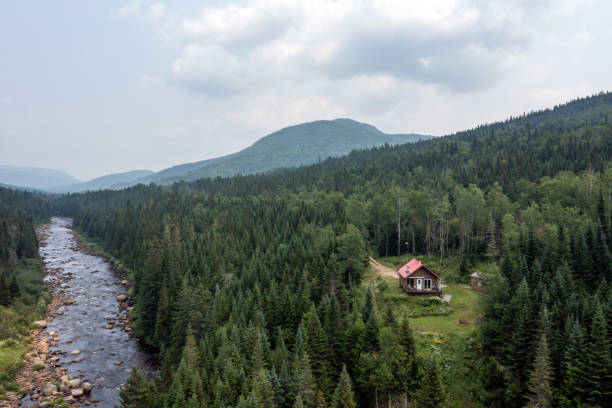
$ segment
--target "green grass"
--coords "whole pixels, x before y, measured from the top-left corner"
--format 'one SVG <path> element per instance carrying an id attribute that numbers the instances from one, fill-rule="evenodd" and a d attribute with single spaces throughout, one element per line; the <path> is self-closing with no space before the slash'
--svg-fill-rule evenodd
<path id="1" fill-rule="evenodd" d="M 19 391 L 13 380 L 15 376 L 23 367 L 23 355 L 27 352 L 28 348 L 24 342 L 5 341 L 0 344 L 0 400 L 2 400 L 4 395 L 7 391 Z"/>
<path id="2" fill-rule="evenodd" d="M 30 330 L 34 328 L 32 322 L 41 319 L 45 316 L 47 309 L 52 297 L 43 283 L 44 271 L 42 263 L 39 259 L 27 259 L 10 266 L 10 271 L 16 275 L 20 290 L 19 295 L 13 298 L 9 306 L 0 306 L 0 398 L 8 391 L 19 391 L 14 382 L 14 377 L 23 367 L 23 356 L 28 349 L 28 342 L 31 341 Z"/>
<path id="3" fill-rule="evenodd" d="M 441 333 L 446 335 L 469 334 L 475 327 L 476 320 L 478 316 L 478 300 L 481 295 L 479 292 L 473 290 L 464 284 L 449 284 L 447 288 L 443 288 L 443 294 L 452 296 L 450 304 L 453 310 L 450 314 L 443 316 L 429 316 L 413 318 L 412 323 L 416 329 Z M 458 324 L 460 319 L 465 319 L 469 323 L 466 325 Z"/>

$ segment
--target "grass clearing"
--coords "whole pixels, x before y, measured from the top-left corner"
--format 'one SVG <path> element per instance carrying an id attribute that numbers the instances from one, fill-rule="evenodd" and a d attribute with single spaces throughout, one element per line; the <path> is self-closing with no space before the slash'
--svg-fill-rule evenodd
<path id="1" fill-rule="evenodd" d="M 390 302 L 396 315 L 400 315 L 406 312 L 411 318 L 412 323 L 416 330 L 431 338 L 433 342 L 445 342 L 449 336 L 466 335 L 472 332 L 475 327 L 479 312 L 478 308 L 479 298 L 482 294 L 471 289 L 466 283 L 448 283 L 443 289 L 443 294 L 452 296 L 450 303 L 443 302 L 437 303 L 432 297 L 407 295 L 399 286 L 398 278 L 380 277 L 371 266 L 365 274 L 364 283 L 367 287 L 373 287 L 378 300 L 384 303 Z M 417 256 L 423 263 L 441 275 L 442 280 L 446 280 L 447 274 L 458 276 L 458 267 L 447 260 L 447 264 L 440 269 L 439 264 L 439 258 L 431 259 L 425 256 Z M 397 268 L 409 260 L 406 256 L 376 259 L 382 264 L 393 268 Z M 459 324 L 460 320 L 467 324 Z M 450 282 L 456 279 L 449 279 Z"/>

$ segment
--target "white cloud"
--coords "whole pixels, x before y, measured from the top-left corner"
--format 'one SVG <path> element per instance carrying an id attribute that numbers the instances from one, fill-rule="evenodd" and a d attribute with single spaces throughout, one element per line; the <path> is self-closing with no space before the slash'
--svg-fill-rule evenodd
<path id="1" fill-rule="evenodd" d="M 172 82 L 200 92 L 216 95 L 231 94 L 286 79 L 301 80 L 306 76 L 316 75 L 322 78 L 345 79 L 360 75 L 391 75 L 401 79 L 441 85 L 455 91 L 465 92 L 490 86 L 502 75 L 504 57 L 525 45 L 519 33 L 524 17 L 519 2 L 490 3 L 473 0 L 442 1 L 388 0 L 365 1 L 357 0 L 326 1 L 322 0 L 299 1 L 291 0 L 252 0 L 245 3 L 204 8 L 197 17 L 183 16 L 173 30 L 175 39 L 185 42 L 181 54 L 173 63 Z M 488 71 L 488 75 L 474 74 L 475 70 Z"/>
<path id="2" fill-rule="evenodd" d="M 138 14 L 141 10 L 142 2 L 143 4 L 142 0 L 133 0 L 131 2 L 121 6 L 116 10 L 116 15 L 119 17 L 127 17 L 132 16 Z"/>
<path id="3" fill-rule="evenodd" d="M 147 5 L 143 0 L 134 0 L 129 3 L 124 4 L 116 9 L 115 14 L 117 17 L 124 18 L 144 18 L 152 20 L 158 20 L 165 15 L 166 7 L 164 3 L 158 2 L 154 2 Z"/>
<path id="4" fill-rule="evenodd" d="M 155 2 L 150 5 L 148 10 L 147 17 L 151 18 L 152 19 L 158 19 L 162 17 L 164 15 L 165 11 L 165 6 L 163 3 L 159 2 Z"/>

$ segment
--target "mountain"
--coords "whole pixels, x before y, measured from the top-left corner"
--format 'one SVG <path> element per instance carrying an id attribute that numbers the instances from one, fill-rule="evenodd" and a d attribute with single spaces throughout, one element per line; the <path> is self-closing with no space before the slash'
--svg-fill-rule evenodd
<path id="1" fill-rule="evenodd" d="M 433 136 L 414 134 L 387 134 L 370 125 L 349 119 L 335 119 L 310 122 L 287 127 L 263 137 L 251 146 L 236 153 L 208 160 L 174 166 L 149 176 L 140 179 L 136 182 L 123 185 L 124 187 L 139 183 L 147 184 L 153 182 L 164 184 L 182 180 L 190 181 L 206 177 L 225 177 L 240 174 L 262 173 L 279 168 L 295 167 L 315 163 L 326 158 L 345 155 L 354 150 L 369 148 L 386 144 L 402 144 L 431 139 Z"/>
<path id="2" fill-rule="evenodd" d="M 132 182 L 147 176 L 154 174 L 154 172 L 149 170 L 136 170 L 127 172 L 111 174 L 99 177 L 85 182 L 58 187 L 48 190 L 52 192 L 63 193 L 71 193 L 87 191 L 93 191 L 103 189 L 112 189 L 115 185 L 119 185 Z"/>
<path id="3" fill-rule="evenodd" d="M 48 190 L 60 186 L 73 184 L 82 182 L 67 173 L 59 170 L 24 166 L 0 166 L 0 183 L 25 188 L 44 190 Z"/>

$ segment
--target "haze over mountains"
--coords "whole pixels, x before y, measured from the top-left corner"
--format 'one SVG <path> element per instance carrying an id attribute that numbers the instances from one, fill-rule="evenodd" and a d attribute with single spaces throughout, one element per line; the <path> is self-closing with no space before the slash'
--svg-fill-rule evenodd
<path id="1" fill-rule="evenodd" d="M 44 190 L 57 187 L 64 185 L 69 185 L 82 182 L 65 172 L 59 170 L 42 168 L 27 166 L 6 166 L 2 165 L 0 168 L 0 183 L 13 186 L 24 187 L 34 189 Z"/>
<path id="2" fill-rule="evenodd" d="M 354 150 L 369 148 L 386 144 L 405 144 L 433 138 L 433 136 L 414 134 L 387 134 L 370 125 L 349 119 L 335 119 L 310 122 L 284 128 L 260 139 L 252 145 L 236 153 L 216 158 L 174 166 L 155 173 L 149 170 L 139 170 L 108 175 L 84 182 L 79 181 L 66 173 L 55 170 L 2 166 L 13 171 L 0 172 L 0 183 L 58 193 L 71 193 L 91 190 L 124 188 L 141 183 L 146 184 L 152 183 L 167 184 L 179 181 L 190 181 L 207 177 L 226 177 L 238 174 L 249 174 L 265 172 L 280 168 L 295 167 L 311 164 L 330 157 L 346 155 Z"/>

